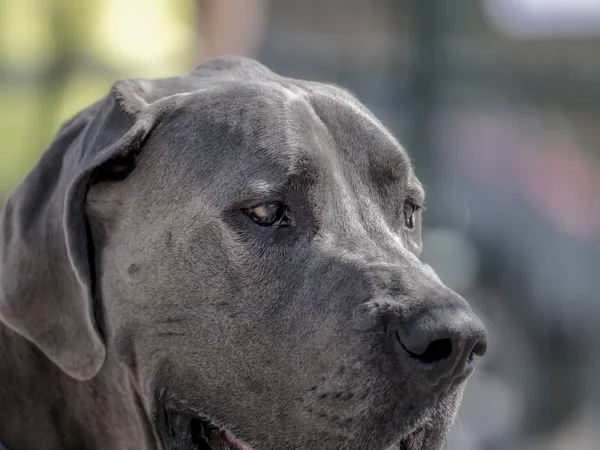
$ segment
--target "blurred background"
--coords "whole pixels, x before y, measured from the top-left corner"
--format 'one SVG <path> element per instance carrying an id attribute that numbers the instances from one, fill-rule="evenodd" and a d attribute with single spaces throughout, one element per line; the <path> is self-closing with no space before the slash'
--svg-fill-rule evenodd
<path id="1" fill-rule="evenodd" d="M 489 355 L 469 383 L 460 417 L 446 448 L 454 450 L 600 450 L 600 0 L 131 0 L 0 0 L 0 205 L 35 162 L 63 120 L 107 93 L 113 80 L 124 77 L 161 77 L 183 73 L 210 57 L 228 53 L 254 57 L 284 75 L 336 83 L 352 90 L 398 137 L 411 154 L 428 192 L 423 258 L 435 268 L 445 282 L 469 299 L 486 321 L 492 340 Z"/>

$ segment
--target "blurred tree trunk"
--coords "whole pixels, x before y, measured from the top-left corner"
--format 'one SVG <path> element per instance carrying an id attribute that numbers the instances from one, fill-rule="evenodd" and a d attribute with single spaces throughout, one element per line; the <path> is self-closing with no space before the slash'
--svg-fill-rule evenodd
<path id="1" fill-rule="evenodd" d="M 255 57 L 261 44 L 267 22 L 269 0 L 197 0 L 197 33 L 196 58 L 197 62 L 222 55 L 236 55 L 250 57 Z"/>
<path id="2" fill-rule="evenodd" d="M 65 8 L 69 6 L 61 1 L 52 1 L 48 6 L 48 19 L 53 38 L 56 44 L 56 53 L 51 65 L 43 73 L 41 79 L 38 111 L 40 116 L 35 121 L 41 128 L 36 135 L 38 141 L 36 147 L 41 152 L 47 145 L 55 131 L 54 126 L 55 119 L 70 78 L 76 67 L 76 45 L 77 41 L 74 37 L 70 15 L 65 13 Z"/>

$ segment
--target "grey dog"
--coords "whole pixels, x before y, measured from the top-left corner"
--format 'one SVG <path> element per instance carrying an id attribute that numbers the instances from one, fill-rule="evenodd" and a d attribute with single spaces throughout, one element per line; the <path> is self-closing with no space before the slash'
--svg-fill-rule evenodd
<path id="1" fill-rule="evenodd" d="M 185 76 L 155 80 L 119 80 L 107 96 L 67 122 L 4 207 L 0 235 L 0 440 L 11 450 L 97 449 L 374 450 L 440 450 L 459 405 L 466 380 L 486 346 L 486 331 L 465 300 L 442 284 L 431 268 L 420 261 L 423 191 L 404 149 L 364 106 L 342 88 L 278 76 L 256 61 L 229 56 L 204 63 Z"/>

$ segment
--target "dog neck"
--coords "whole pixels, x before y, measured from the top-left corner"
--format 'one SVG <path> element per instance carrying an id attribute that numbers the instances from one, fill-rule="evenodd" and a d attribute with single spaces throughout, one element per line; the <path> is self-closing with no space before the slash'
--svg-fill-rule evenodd
<path id="1" fill-rule="evenodd" d="M 94 379 L 84 382 L 77 381 L 69 377 L 48 360 L 39 350 L 26 340 L 0 323 L 0 441 L 11 450 L 35 449 L 43 447 L 50 450 L 67 448 L 152 450 L 160 448 L 151 421 L 146 413 L 129 377 L 120 364 L 109 356 L 100 372 Z"/>

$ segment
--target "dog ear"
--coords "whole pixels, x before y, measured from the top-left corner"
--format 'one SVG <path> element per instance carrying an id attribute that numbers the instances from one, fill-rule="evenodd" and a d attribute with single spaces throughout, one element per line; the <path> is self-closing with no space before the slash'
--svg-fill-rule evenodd
<path id="1" fill-rule="evenodd" d="M 92 179 L 106 166 L 130 167 L 157 118 L 156 111 L 148 101 L 153 94 L 151 86 L 143 81 L 124 80 L 116 83 L 107 97 L 83 111 L 63 126 L 31 172 L 9 198 L 0 221 L 0 321 L 36 345 L 44 354 L 67 374 L 78 380 L 88 380 L 96 375 L 104 362 L 106 350 L 95 319 L 93 297 L 94 286 L 93 265 L 85 207 L 85 198 Z M 125 174 L 115 172 L 117 178 Z"/>

